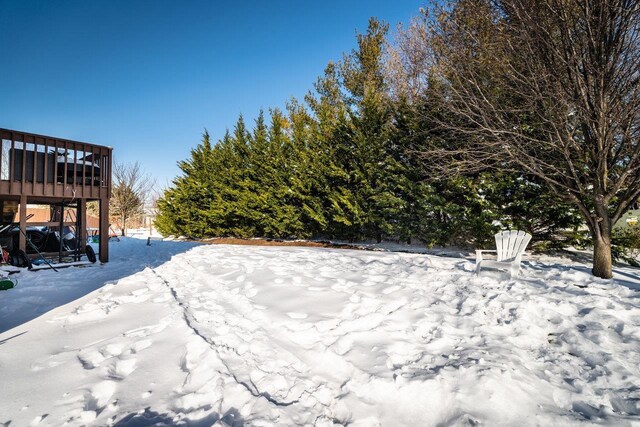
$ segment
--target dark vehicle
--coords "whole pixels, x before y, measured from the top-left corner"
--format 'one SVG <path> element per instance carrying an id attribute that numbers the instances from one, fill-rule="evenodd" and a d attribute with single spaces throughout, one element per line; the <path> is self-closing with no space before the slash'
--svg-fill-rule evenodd
<path id="1" fill-rule="evenodd" d="M 34 254 L 38 252 L 42 253 L 47 252 L 58 252 L 60 249 L 60 243 L 59 232 L 51 230 L 45 227 L 27 227 L 26 232 L 26 236 L 27 242 L 31 242 L 31 244 L 27 243 L 26 250 L 26 254 Z M 62 251 L 72 251 L 75 247 L 76 237 L 72 231 L 68 231 L 62 240 Z M 20 232 L 18 226 L 9 229 L 8 233 L 11 237 L 13 247 L 17 249 Z M 0 238 L 4 236 L 0 235 Z"/>
<path id="2" fill-rule="evenodd" d="M 19 245 L 20 231 L 17 224 L 0 231 L 0 244 L 2 248 L 2 254 L 4 261 L 12 265 L 20 267 L 31 267 L 31 260 L 29 256 L 35 254 L 66 252 L 73 252 L 76 248 L 76 237 L 72 230 L 66 228 L 65 233 L 62 237 L 62 246 L 59 233 L 46 227 L 27 227 L 26 232 L 26 253 L 18 249 Z M 90 261 L 94 262 L 95 254 L 92 248 L 87 247 L 86 254 Z"/>

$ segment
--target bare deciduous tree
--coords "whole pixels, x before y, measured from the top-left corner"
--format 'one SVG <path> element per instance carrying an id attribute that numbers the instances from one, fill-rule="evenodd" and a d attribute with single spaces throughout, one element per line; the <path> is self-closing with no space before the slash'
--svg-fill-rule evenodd
<path id="1" fill-rule="evenodd" d="M 123 237 L 125 233 L 127 220 L 137 215 L 142 214 L 147 199 L 151 197 L 155 182 L 142 168 L 138 162 L 132 163 L 128 163 L 114 162 L 113 171 L 113 183 L 112 196 L 110 200 L 111 213 L 120 217 L 121 221 L 121 232 Z"/>
<path id="2" fill-rule="evenodd" d="M 592 235 L 594 248 L 593 274 L 606 278 L 612 277 L 611 234 L 613 226 L 640 194 L 640 0 L 459 0 L 436 20 L 431 33 L 431 44 L 435 57 L 434 68 L 443 86 L 440 106 L 456 117 L 455 121 L 443 121 L 442 125 L 459 134 L 465 143 L 452 150 L 433 151 L 432 156 L 445 153 L 456 161 L 448 166 L 466 168 L 482 167 L 491 162 L 537 176 L 555 193 L 575 205 L 580 211 Z"/>
<path id="3" fill-rule="evenodd" d="M 385 50 L 386 58 L 384 62 L 386 81 L 390 87 L 391 94 L 395 97 L 403 97 L 412 103 L 423 96 L 428 84 L 428 72 L 433 64 L 433 59 L 430 36 L 425 15 L 420 17 L 412 19 L 408 26 L 398 25 L 394 43 L 387 45 Z M 422 10 L 422 14 L 426 15 L 426 11 Z"/>

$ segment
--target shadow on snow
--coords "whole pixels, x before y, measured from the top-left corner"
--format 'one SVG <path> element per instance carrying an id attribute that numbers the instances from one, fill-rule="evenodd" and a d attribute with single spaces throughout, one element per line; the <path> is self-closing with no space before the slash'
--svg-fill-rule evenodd
<path id="1" fill-rule="evenodd" d="M 24 271 L 11 276 L 19 281 L 15 288 L 0 292 L 0 334 L 25 323 L 51 310 L 80 298 L 107 284 L 116 282 L 120 279 L 137 273 L 148 267 L 154 268 L 168 261 L 175 255 L 185 252 L 200 244 L 193 242 L 165 241 L 152 241 L 149 247 L 145 239 L 121 238 L 121 241 L 110 241 L 110 262 L 102 265 L 98 264 L 85 267 L 72 267 L 61 269 L 57 272 L 52 270 Z"/>
<path id="2" fill-rule="evenodd" d="M 144 427 L 160 425 L 166 426 L 178 425 L 190 427 L 208 427 L 218 423 L 225 426 L 234 427 L 243 427 L 245 423 L 240 414 L 235 408 L 231 408 L 222 415 L 214 412 L 200 419 L 194 420 L 184 419 L 180 419 L 177 425 L 175 417 L 165 414 L 161 414 L 152 410 L 149 407 L 139 412 L 126 415 L 113 425 L 116 427 Z"/>

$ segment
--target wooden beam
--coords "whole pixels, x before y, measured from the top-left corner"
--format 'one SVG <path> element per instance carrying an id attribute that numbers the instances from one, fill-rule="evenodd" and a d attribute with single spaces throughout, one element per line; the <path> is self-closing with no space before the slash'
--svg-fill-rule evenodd
<path id="1" fill-rule="evenodd" d="M 25 236 L 26 232 L 26 227 L 27 205 L 27 196 L 23 194 L 20 198 L 19 211 L 20 215 L 19 224 L 20 231 L 19 232 L 19 249 L 26 252 L 26 240 Z"/>
<path id="2" fill-rule="evenodd" d="M 81 253 L 84 253 L 86 248 L 86 223 L 87 225 L 86 216 L 86 199 L 79 199 L 77 205 L 76 213 L 77 217 L 77 223 L 76 238 L 79 239 L 80 245 L 80 249 Z"/>
<path id="3" fill-rule="evenodd" d="M 9 153 L 9 182 L 10 192 L 12 192 L 14 187 L 14 183 L 15 165 L 16 161 L 15 156 L 15 141 L 13 133 L 11 135 L 11 145 Z"/>
<path id="4" fill-rule="evenodd" d="M 99 222 L 99 256 L 100 262 L 108 262 L 109 256 L 109 198 L 102 198 L 99 202 Z"/>
<path id="5" fill-rule="evenodd" d="M 26 223 L 27 226 L 50 227 L 59 227 L 60 225 L 60 221 L 51 221 L 31 222 L 30 221 Z M 72 227 L 76 226 L 76 222 L 63 222 L 63 227 L 68 226 Z"/>

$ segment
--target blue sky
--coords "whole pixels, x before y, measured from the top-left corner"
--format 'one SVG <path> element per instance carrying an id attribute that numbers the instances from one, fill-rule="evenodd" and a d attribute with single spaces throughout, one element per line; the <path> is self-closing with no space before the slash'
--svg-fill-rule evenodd
<path id="1" fill-rule="evenodd" d="M 405 0 L 385 1 L 247 1 L 241 2 L 145 0 L 61 1 L 0 0 L 0 127 L 113 146 L 114 156 L 119 161 L 138 161 L 164 186 L 180 172 L 175 163 L 188 157 L 189 151 L 200 142 L 203 130 L 207 128 L 214 139 L 220 138 L 242 112 L 251 126 L 260 108 L 282 107 L 291 96 L 302 98 L 330 60 L 336 60 L 355 46 L 355 31 L 365 32 L 369 17 L 375 16 L 390 23 L 393 29 L 398 22 L 406 22 L 416 14 L 422 2 Z"/>

